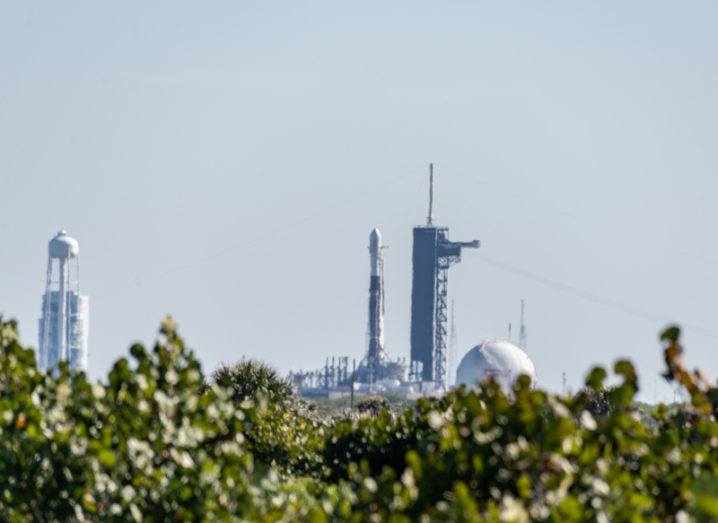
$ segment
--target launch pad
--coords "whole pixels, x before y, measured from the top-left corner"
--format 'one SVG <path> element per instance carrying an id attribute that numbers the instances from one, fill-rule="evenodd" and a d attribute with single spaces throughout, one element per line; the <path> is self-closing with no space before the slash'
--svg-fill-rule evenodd
<path id="1" fill-rule="evenodd" d="M 448 308 L 448 269 L 460 261 L 463 249 L 480 247 L 480 241 L 456 242 L 449 240 L 449 227 L 435 225 L 433 216 L 434 194 L 434 164 L 430 164 L 429 210 L 426 224 L 413 229 L 410 358 L 408 369 L 405 360 L 389 361 L 384 346 L 384 285 L 381 235 L 377 228 L 370 233 L 370 273 L 367 353 L 357 368 L 355 362 L 350 373 L 346 357 L 328 359 L 324 368 L 316 371 L 293 373 L 289 375 L 300 394 L 313 396 L 365 389 L 371 392 L 386 388 L 396 391 L 414 392 L 445 391 L 451 385 L 449 378 L 447 338 Z"/>

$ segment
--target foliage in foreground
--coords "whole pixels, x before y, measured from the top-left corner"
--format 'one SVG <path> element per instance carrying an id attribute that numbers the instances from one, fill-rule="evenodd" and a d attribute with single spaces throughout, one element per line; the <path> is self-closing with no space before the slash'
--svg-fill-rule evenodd
<path id="1" fill-rule="evenodd" d="M 718 389 L 683 366 L 677 328 L 664 332 L 666 379 L 679 383 L 691 400 L 679 408 L 655 407 L 650 424 L 644 421 L 634 400 L 639 378 L 628 361 L 618 361 L 613 368 L 621 383 L 609 389 L 603 386 L 608 374 L 599 367 L 588 373 L 585 391 L 564 398 L 531 388 L 527 379 L 519 379 L 510 395 L 490 381 L 476 391 L 461 388 L 440 398 L 425 398 L 399 412 L 374 399 L 358 412 L 323 418 L 296 398 L 270 369 L 251 361 L 224 369 L 206 383 L 199 364 L 176 333 L 172 320 L 165 320 L 153 350 L 134 344 L 129 357 L 118 360 L 103 384 L 89 384 L 84 375 L 62 368 L 53 376 L 36 371 L 34 352 L 19 345 L 14 323 L 0 321 L 0 514 L 7 520 L 140 520 L 239 519 L 255 521 L 413 521 L 417 520 L 470 521 L 674 521 L 718 517 Z"/>
<path id="2" fill-rule="evenodd" d="M 19 346 L 14 323 L 0 323 L 0 511 L 4 519 L 48 521 L 74 519 L 108 520 L 225 519 L 239 515 L 255 519 L 269 518 L 272 512 L 268 496 L 257 495 L 258 486 L 264 484 L 267 493 L 278 489 L 274 473 L 259 473 L 245 435 L 264 420 L 264 410 L 251 401 L 233 402 L 231 389 L 213 385 L 203 391 L 204 380 L 199 363 L 175 333 L 173 321 L 164 321 L 159 338 L 152 352 L 137 344 L 130 348 L 131 359 L 118 359 L 104 384 L 89 384 L 82 373 L 72 374 L 64 365 L 55 376 L 36 371 L 34 351 Z M 292 507 L 287 503 L 282 513 L 291 514 Z"/>
<path id="3" fill-rule="evenodd" d="M 224 365 L 214 372 L 211 380 L 214 385 L 224 391 L 228 391 L 233 402 L 240 405 L 247 403 L 256 404 L 261 414 L 261 419 L 244 424 L 244 435 L 247 447 L 255 461 L 284 476 L 308 474 L 317 475 L 321 469 L 321 457 L 316 450 L 322 446 L 325 436 L 326 422 L 314 413 L 312 407 L 295 395 L 292 387 L 288 380 L 279 376 L 276 370 L 261 362 L 249 360 L 243 360 L 232 366 Z"/>

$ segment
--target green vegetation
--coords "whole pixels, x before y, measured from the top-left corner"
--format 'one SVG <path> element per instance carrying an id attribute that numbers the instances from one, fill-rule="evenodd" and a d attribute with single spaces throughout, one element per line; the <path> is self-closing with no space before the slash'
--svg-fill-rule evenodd
<path id="1" fill-rule="evenodd" d="M 354 407 L 359 410 L 359 405 L 368 400 L 386 402 L 386 406 L 396 412 L 400 412 L 416 403 L 413 400 L 407 399 L 405 395 L 394 392 L 384 392 L 379 394 L 371 396 L 356 394 L 354 400 L 354 406 L 349 394 L 336 398 L 312 398 L 306 401 L 315 408 L 320 413 L 324 415 L 333 416 L 346 411 L 350 411 Z"/>
<path id="2" fill-rule="evenodd" d="M 232 391 L 232 397 L 235 402 L 241 402 L 248 399 L 255 399 L 261 396 L 268 401 L 273 403 L 286 404 L 294 400 L 294 396 L 292 387 L 288 380 L 281 378 L 275 370 L 261 362 L 249 360 L 243 360 L 232 366 L 222 365 L 212 376 L 212 380 L 219 386 Z"/>
<path id="3" fill-rule="evenodd" d="M 389 521 L 671 521 L 708 520 L 718 517 L 718 388 L 682 365 L 678 328 L 667 329 L 663 336 L 667 380 L 678 382 L 690 399 L 689 404 L 650 409 L 633 401 L 639 385 L 636 371 L 627 360 L 613 365 L 620 384 L 606 389 L 607 372 L 599 367 L 589 372 L 584 390 L 573 396 L 559 396 L 531 388 L 527 379 L 520 379 L 508 396 L 492 381 L 473 391 L 461 388 L 439 399 L 425 398 L 409 405 L 389 407 L 387 399 L 365 399 L 359 408 L 329 415 L 294 396 L 286 382 L 261 363 L 244 361 L 205 379 L 198 361 L 178 336 L 173 321 L 164 321 L 153 349 L 132 345 L 129 356 L 118 360 L 103 383 L 90 384 L 83 375 L 61 367 L 55 375 L 37 372 L 34 351 L 19 345 L 15 323 L 0 321 L 0 512 L 4 521 L 104 520 Z"/>

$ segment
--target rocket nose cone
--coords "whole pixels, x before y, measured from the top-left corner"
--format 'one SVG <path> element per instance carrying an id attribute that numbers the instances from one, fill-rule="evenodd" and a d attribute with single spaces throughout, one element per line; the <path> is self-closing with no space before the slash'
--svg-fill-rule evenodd
<path id="1" fill-rule="evenodd" d="M 376 228 L 371 231 L 370 236 L 370 250 L 375 253 L 378 249 L 381 243 L 381 235 L 378 229 Z"/>

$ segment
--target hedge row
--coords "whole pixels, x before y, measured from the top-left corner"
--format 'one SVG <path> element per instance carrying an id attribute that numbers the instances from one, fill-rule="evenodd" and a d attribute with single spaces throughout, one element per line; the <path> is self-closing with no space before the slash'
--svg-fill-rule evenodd
<path id="1" fill-rule="evenodd" d="M 173 320 L 165 319 L 153 349 L 132 345 L 129 356 L 117 361 L 105 380 L 95 384 L 64 366 L 54 373 L 38 372 L 33 350 L 20 346 L 15 323 L 0 321 L 0 514 L 4 520 L 88 520 L 407 521 L 685 521 L 718 517 L 718 389 L 696 372 L 688 372 L 682 362 L 678 328 L 667 329 L 663 336 L 667 378 L 683 387 L 691 401 L 675 406 L 657 405 L 647 422 L 634 401 L 639 386 L 636 371 L 627 360 L 614 364 L 619 385 L 605 388 L 606 371 L 598 367 L 589 372 L 584 390 L 573 396 L 560 396 L 531 388 L 528 379 L 519 379 L 509 395 L 491 381 L 476 390 L 458 389 L 440 398 L 425 398 L 398 413 L 382 406 L 327 417 L 296 397 L 284 381 L 264 365 L 246 361 L 205 378 L 198 361 L 178 336 Z"/>

